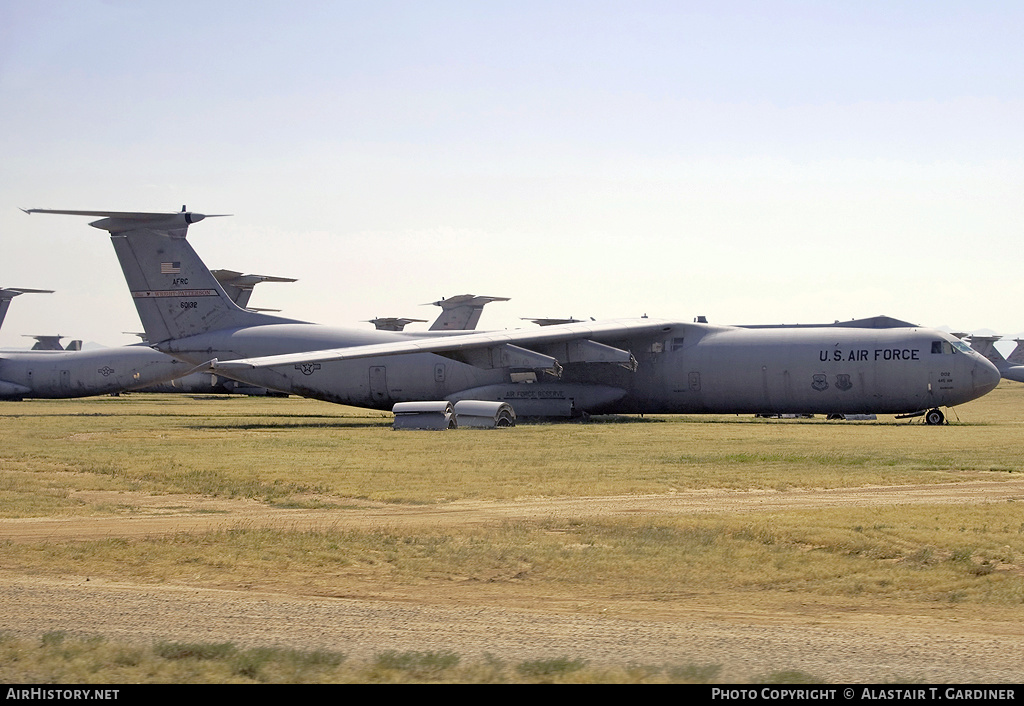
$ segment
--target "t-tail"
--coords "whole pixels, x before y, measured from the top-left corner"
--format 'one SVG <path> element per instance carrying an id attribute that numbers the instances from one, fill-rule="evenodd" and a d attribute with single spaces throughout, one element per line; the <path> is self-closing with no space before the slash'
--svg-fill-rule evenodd
<path id="1" fill-rule="evenodd" d="M 982 336 L 971 336 L 969 340 L 970 347 L 995 365 L 999 369 L 1007 365 L 1007 361 L 999 351 L 995 348 L 994 343 L 1000 340 L 1002 336 Z"/>
<path id="2" fill-rule="evenodd" d="M 1024 339 L 1012 339 L 1017 345 L 1007 358 L 1007 361 L 1016 365 L 1024 365 Z"/>
<path id="3" fill-rule="evenodd" d="M 465 331 L 475 329 L 480 318 L 485 305 L 492 302 L 506 301 L 510 299 L 503 297 L 481 296 L 466 294 L 452 297 L 434 302 L 431 304 L 442 307 L 442 312 L 429 328 L 430 331 L 447 330 Z"/>
<path id="4" fill-rule="evenodd" d="M 0 288 L 0 327 L 5 318 L 12 299 L 16 296 L 26 293 L 52 293 L 52 290 L 28 289 L 24 288 Z"/>
<path id="5" fill-rule="evenodd" d="M 996 336 L 972 336 L 970 340 L 970 346 L 994 365 L 1000 373 L 1001 377 L 1007 379 L 1019 382 L 1024 382 L 1024 364 L 1015 359 L 1021 346 L 1018 338 L 1018 347 L 1008 358 L 1004 358 L 993 344 L 1002 337 Z"/>
<path id="6" fill-rule="evenodd" d="M 236 305 L 186 240 L 188 226 L 208 216 L 188 211 L 163 213 L 30 209 L 25 212 L 101 217 L 89 225 L 108 231 L 149 342 L 157 348 L 163 342 L 202 334 L 210 331 L 266 324 L 291 322 L 292 320 L 249 311 Z"/>

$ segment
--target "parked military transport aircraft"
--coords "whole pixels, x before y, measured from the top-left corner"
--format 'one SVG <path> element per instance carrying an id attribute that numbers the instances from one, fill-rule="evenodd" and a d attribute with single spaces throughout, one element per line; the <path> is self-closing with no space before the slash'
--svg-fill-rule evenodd
<path id="1" fill-rule="evenodd" d="M 193 371 L 196 367 L 161 353 L 145 345 L 139 344 L 130 346 L 84 350 L 66 350 L 52 351 L 40 350 L 0 352 L 0 400 L 18 400 L 26 398 L 71 398 L 115 393 L 179 377 Z"/>
<path id="2" fill-rule="evenodd" d="M 486 304 L 497 301 L 508 301 L 508 298 L 500 297 L 479 296 L 470 294 L 452 296 L 431 303 L 442 308 L 442 312 L 429 327 L 430 331 L 442 330 L 472 330 L 476 328 L 483 309 Z M 407 318 L 387 317 L 379 317 L 368 321 L 374 324 L 378 330 L 401 331 L 410 323 L 425 322 L 425 320 Z"/>
<path id="3" fill-rule="evenodd" d="M 945 420 L 940 408 L 968 402 L 994 389 L 1000 378 L 993 365 L 950 334 L 923 328 L 860 328 L 826 327 L 746 328 L 643 318 L 604 322 L 586 322 L 510 331 L 413 333 L 338 329 L 237 308 L 186 240 L 188 227 L 207 217 L 193 212 L 153 213 L 31 209 L 27 212 L 95 216 L 94 227 L 108 231 L 151 345 L 192 365 L 208 365 L 217 372 L 248 383 L 339 403 L 387 410 L 400 401 L 468 399 L 509 402 L 519 416 L 565 416 L 584 413 L 860 413 L 923 414 L 931 425 Z"/>
<path id="4" fill-rule="evenodd" d="M 109 348 L 81 350 L 81 341 L 73 341 L 66 350 L 60 347 L 58 337 L 46 336 L 32 336 L 45 341 L 44 346 L 27 351 L 0 351 L 0 400 L 20 400 L 26 398 L 72 398 L 132 391 L 249 394 L 256 395 L 275 394 L 261 387 L 257 388 L 205 371 L 197 372 L 195 367 L 143 344 Z M 296 280 L 258 275 L 248 275 L 221 269 L 218 274 L 241 307 L 247 304 L 254 285 L 265 281 L 288 282 Z M 0 289 L 0 324 L 12 298 L 24 292 L 50 292 L 52 290 Z"/>
<path id="5" fill-rule="evenodd" d="M 1003 378 L 1019 382 L 1024 382 L 1024 364 L 1011 362 L 1003 357 L 1001 353 L 995 348 L 994 343 L 1000 340 L 1002 336 L 979 336 L 971 335 L 970 340 L 970 346 L 994 365 Z"/>
<path id="6" fill-rule="evenodd" d="M 180 376 L 194 367 L 141 345 L 114 349 L 103 349 L 87 351 L 61 349 L 58 344 L 55 350 L 0 351 L 0 400 L 19 400 L 26 397 L 49 398 L 67 398 L 111 393 Z M 49 292 L 53 290 L 1 289 L 0 294 L 0 324 L 14 295 L 29 292 Z"/>

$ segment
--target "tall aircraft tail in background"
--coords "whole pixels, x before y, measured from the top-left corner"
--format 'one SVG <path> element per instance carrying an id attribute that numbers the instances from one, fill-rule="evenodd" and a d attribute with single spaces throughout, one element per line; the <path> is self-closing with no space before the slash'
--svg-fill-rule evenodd
<path id="1" fill-rule="evenodd" d="M 244 274 L 233 270 L 219 269 L 211 272 L 224 289 L 227 294 L 239 307 L 253 311 L 279 311 L 275 309 L 260 309 L 248 306 L 249 301 L 254 289 L 255 285 L 265 282 L 275 282 L 294 283 L 297 279 L 264 275 Z"/>
<path id="2" fill-rule="evenodd" d="M 25 212 L 101 217 L 89 225 L 108 231 L 150 344 L 158 347 L 161 342 L 198 335 L 213 330 L 230 329 L 272 323 L 292 323 L 292 320 L 251 311 L 236 305 L 213 274 L 200 259 L 186 239 L 188 226 L 209 216 L 189 212 L 165 213 L 30 209 Z"/>
<path id="3" fill-rule="evenodd" d="M 1024 364 L 1024 339 L 1013 339 L 1016 344 L 1015 348 L 1007 357 L 1007 361 L 1014 364 L 1020 365 Z"/>
<path id="4" fill-rule="evenodd" d="M 999 336 L 970 336 L 970 346 L 993 364 L 1000 373 L 1002 378 L 1024 383 L 1024 364 L 1013 362 L 1005 357 L 996 349 L 994 344 L 1002 338 Z M 1022 347 L 1018 342 L 1018 348 L 1011 357 Z"/>
<path id="5" fill-rule="evenodd" d="M 503 297 L 481 296 L 467 294 L 450 297 L 433 302 L 431 304 L 442 307 L 442 312 L 428 329 L 432 331 L 438 331 L 451 330 L 455 331 L 474 330 L 478 323 L 485 305 L 492 302 L 509 301 L 509 298 Z"/>
<path id="6" fill-rule="evenodd" d="M 11 302 L 14 297 L 26 293 L 53 293 L 53 290 L 48 290 L 21 288 L 0 288 L 0 327 L 2 325 Z"/>

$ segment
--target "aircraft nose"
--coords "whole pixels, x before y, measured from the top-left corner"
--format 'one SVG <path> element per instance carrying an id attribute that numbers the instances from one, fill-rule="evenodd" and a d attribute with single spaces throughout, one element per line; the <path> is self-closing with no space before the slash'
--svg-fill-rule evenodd
<path id="1" fill-rule="evenodd" d="M 995 388 L 1001 379 L 1001 375 L 997 368 L 989 361 L 979 356 L 975 363 L 972 374 L 975 390 L 980 394 L 985 394 Z"/>

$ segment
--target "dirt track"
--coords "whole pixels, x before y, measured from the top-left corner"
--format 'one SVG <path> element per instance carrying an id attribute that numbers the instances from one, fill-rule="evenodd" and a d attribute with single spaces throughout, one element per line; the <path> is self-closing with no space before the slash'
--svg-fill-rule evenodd
<path id="1" fill-rule="evenodd" d="M 695 514 L 804 509 L 852 506 L 864 507 L 909 504 L 961 504 L 1024 500 L 1024 480 L 1010 478 L 1004 481 L 978 481 L 935 485 L 885 486 L 815 490 L 690 491 L 659 495 L 523 499 L 510 502 L 462 501 L 426 506 L 408 506 L 344 499 L 345 508 L 317 509 L 279 509 L 254 501 L 183 495 L 150 496 L 138 493 L 92 491 L 75 493 L 75 497 L 85 502 L 115 504 L 134 508 L 129 516 L 0 519 L 0 541 L 93 540 L 108 537 L 147 537 L 182 532 L 206 531 L 236 526 L 302 529 L 333 527 L 395 527 L 411 525 L 449 527 L 478 525 L 506 520 L 554 517 L 567 519 L 605 516 L 670 513 Z"/>
<path id="2" fill-rule="evenodd" d="M 0 570 L 1 630 L 37 635 L 50 630 L 66 630 L 128 640 L 179 639 L 330 648 L 365 658 L 382 650 L 454 650 L 469 659 L 488 653 L 508 659 L 569 656 L 616 664 L 722 664 L 721 680 L 738 682 L 781 669 L 797 669 L 830 681 L 1021 682 L 1024 628 L 1000 614 L 972 612 L 969 620 L 951 606 L 916 608 L 913 614 L 849 600 L 807 599 L 795 593 L 789 605 L 747 605 L 739 611 L 728 597 L 678 600 L 660 610 L 612 599 L 600 606 L 535 598 L 530 604 L 496 590 L 439 593 L 431 588 L 390 591 L 371 585 L 346 585 L 344 595 L 330 597 L 181 586 L 120 583 L 74 576 L 32 577 Z M 338 510 L 274 509 L 252 501 L 179 496 L 87 493 L 81 499 L 134 506 L 128 516 L 0 520 L 0 542 L 137 537 L 238 526 L 270 526 L 291 528 L 436 526 L 456 527 L 518 519 L 649 513 L 731 513 L 757 510 L 934 503 L 985 503 L 1024 499 L 1024 480 L 919 486 L 777 491 L 695 491 L 670 495 L 452 503 L 424 508 L 353 502 Z"/>

